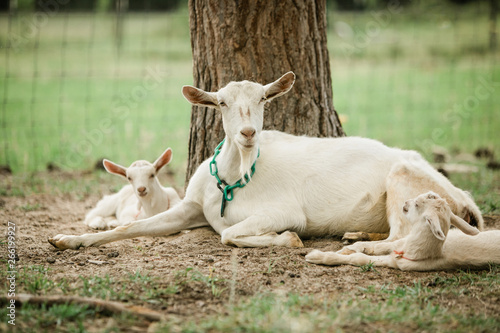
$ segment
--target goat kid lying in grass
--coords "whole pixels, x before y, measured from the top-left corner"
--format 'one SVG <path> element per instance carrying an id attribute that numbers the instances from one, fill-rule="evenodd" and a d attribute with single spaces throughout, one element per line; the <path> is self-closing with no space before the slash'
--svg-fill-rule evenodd
<path id="1" fill-rule="evenodd" d="M 338 265 L 347 264 L 361 266 L 371 263 L 375 266 L 391 267 L 403 270 L 420 271 L 461 269 L 478 269 L 487 268 L 491 264 L 500 264 L 500 230 L 492 230 L 480 232 L 452 212 L 447 202 L 434 192 L 428 192 L 406 202 L 402 209 L 405 215 L 411 224 L 411 231 L 407 237 L 391 243 L 374 243 L 372 247 L 367 243 L 364 250 L 375 256 L 370 256 L 363 253 L 344 254 L 333 252 L 325 252 L 314 250 L 306 256 L 306 261 L 317 264 L 332 265 Z M 450 223 L 459 228 L 450 230 Z M 385 256 L 381 254 L 391 253 Z"/>
<path id="2" fill-rule="evenodd" d="M 52 245 L 61 250 L 100 245 L 119 240 L 145 236 L 167 235 L 202 226 L 210 226 L 221 235 L 222 243 L 241 247 L 259 247 L 276 246 L 303 247 L 300 237 L 342 235 L 347 232 L 390 233 L 388 242 L 407 236 L 410 228 L 400 209 L 406 200 L 415 197 L 422 186 L 438 193 L 449 202 L 454 212 L 480 228 L 484 225 L 480 211 L 467 193 L 455 187 L 416 152 L 387 147 L 378 141 L 358 137 L 318 138 L 292 135 L 277 131 L 263 130 L 264 110 L 266 104 L 288 92 L 295 82 L 295 73 L 289 72 L 277 80 L 265 85 L 249 81 L 231 82 L 217 92 L 207 92 L 191 86 L 184 86 L 181 93 L 192 104 L 215 109 L 221 112 L 225 138 L 215 150 L 215 154 L 203 162 L 190 179 L 184 199 L 173 208 L 142 221 L 138 221 L 104 232 L 80 235 L 56 235 L 48 240 Z M 400 191 L 406 183 L 412 186 L 409 190 Z M 403 179 L 397 175 L 409 173 Z"/>
<path id="3" fill-rule="evenodd" d="M 109 173 L 119 175 L 127 179 L 131 183 L 125 186 L 118 192 L 114 194 L 106 196 L 98 202 L 96 207 L 87 213 L 84 223 L 90 227 L 96 229 L 101 229 L 112 228 L 124 225 L 139 219 L 144 219 L 165 211 L 172 207 L 181 201 L 180 197 L 174 189 L 170 187 L 166 188 L 161 185 L 157 177 L 158 172 L 172 160 L 172 151 L 169 147 L 153 164 L 144 160 L 139 160 L 134 162 L 127 168 L 123 167 L 106 159 L 102 162 L 105 168 Z"/>

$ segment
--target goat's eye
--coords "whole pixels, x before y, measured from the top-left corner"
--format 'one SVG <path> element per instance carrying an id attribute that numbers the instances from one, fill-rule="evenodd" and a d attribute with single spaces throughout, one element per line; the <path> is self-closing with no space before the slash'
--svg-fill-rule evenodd
<path id="1" fill-rule="evenodd" d="M 266 102 L 267 101 L 266 97 L 262 97 L 260 101 L 261 102 Z"/>
<path id="2" fill-rule="evenodd" d="M 149 178 L 154 178 L 154 174 L 151 174 Z"/>
<path id="3" fill-rule="evenodd" d="M 128 180 L 131 181 L 132 181 L 132 178 L 131 177 L 127 177 Z"/>
<path id="4" fill-rule="evenodd" d="M 227 105 L 226 104 L 224 101 L 219 101 L 219 106 L 223 107 Z"/>

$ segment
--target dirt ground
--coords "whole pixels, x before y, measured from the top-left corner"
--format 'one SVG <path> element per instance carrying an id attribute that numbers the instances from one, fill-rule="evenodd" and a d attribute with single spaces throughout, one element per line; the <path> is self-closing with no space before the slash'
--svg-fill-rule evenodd
<path id="1" fill-rule="evenodd" d="M 24 197 L 0 196 L 0 218 L 3 230 L 7 229 L 7 221 L 14 222 L 17 228 L 16 240 L 20 266 L 42 265 L 50 268 L 49 273 L 53 280 L 79 281 L 79 276 L 87 277 L 108 275 L 122 282 L 127 273 L 139 270 L 152 276 L 156 276 L 166 285 L 174 281 L 176 272 L 192 268 L 207 275 L 211 272 L 222 279 L 235 280 L 233 291 L 237 297 L 269 291 L 278 292 L 299 292 L 303 294 L 317 294 L 332 297 L 341 293 L 359 293 L 359 287 L 388 285 L 412 285 L 416 280 L 432 281 L 436 274 L 443 277 L 452 276 L 454 272 L 403 272 L 391 269 L 379 268 L 375 271 L 362 272 L 360 268 L 350 266 L 328 267 L 309 264 L 303 258 L 311 249 L 339 250 L 343 243 L 337 238 L 328 238 L 304 240 L 305 248 L 247 248 L 237 249 L 221 244 L 219 235 L 207 227 L 166 237 L 144 237 L 111 243 L 97 248 L 57 251 L 47 242 L 48 238 L 57 234 L 79 234 L 93 232 L 82 221 L 85 214 L 101 198 L 101 193 L 81 197 L 77 194 L 57 194 L 34 194 Z M 221 297 L 215 297 L 202 286 L 188 288 L 170 296 L 167 302 L 159 304 L 138 301 L 138 305 L 142 305 L 167 314 L 197 318 L 221 312 L 230 298 L 228 285 Z M 480 308 L 487 314 L 500 315 L 500 299 L 462 299 L 457 297 L 437 301 L 457 309 Z M 485 216 L 487 228 L 500 228 L 500 216 Z"/>

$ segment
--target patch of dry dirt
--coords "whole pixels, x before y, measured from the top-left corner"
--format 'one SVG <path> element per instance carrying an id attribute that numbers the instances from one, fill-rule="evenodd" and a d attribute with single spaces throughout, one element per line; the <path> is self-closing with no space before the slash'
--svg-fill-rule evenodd
<path id="1" fill-rule="evenodd" d="M 303 256 L 313 249 L 338 250 L 343 246 L 338 238 L 313 239 L 304 241 L 305 248 L 249 248 L 237 249 L 221 244 L 219 235 L 209 228 L 201 228 L 167 237 L 140 238 L 120 241 L 95 248 L 88 248 L 77 251 L 57 251 L 46 241 L 49 237 L 60 233 L 69 234 L 95 233 L 81 222 L 85 214 L 101 197 L 97 194 L 81 199 L 74 195 L 35 194 L 27 197 L 0 197 L 0 217 L 2 230 L 6 230 L 7 221 L 15 222 L 17 229 L 17 246 L 20 266 L 42 265 L 50 268 L 49 274 L 53 280 L 81 281 L 80 276 L 85 278 L 108 275 L 121 283 L 127 284 L 125 277 L 139 269 L 143 272 L 156 277 L 167 286 L 174 282 L 176 272 L 192 268 L 208 276 L 212 270 L 218 278 L 237 281 L 234 286 L 235 297 L 269 291 L 278 292 L 299 292 L 305 294 L 315 294 L 330 298 L 338 294 L 351 293 L 355 295 L 361 294 L 360 287 L 388 285 L 411 285 L 419 279 L 431 285 L 437 275 L 444 277 L 452 276 L 454 272 L 403 272 L 391 269 L 379 268 L 375 271 L 362 272 L 360 268 L 350 266 L 326 267 L 306 263 Z M 221 297 L 214 297 L 204 284 L 188 284 L 178 293 L 166 296 L 161 304 L 153 304 L 142 301 L 136 302 L 161 312 L 196 318 L 223 311 L 230 295 L 228 282 Z M 476 304 L 471 304 L 471 298 L 463 299 L 451 296 L 447 299 L 437 300 L 444 306 L 459 309 L 479 308 L 488 314 L 499 314 L 500 310 L 498 299 L 478 299 Z M 500 217 L 486 217 L 487 228 L 500 228 Z M 88 261 L 105 262 L 99 265 Z M 143 289 L 136 293 L 145 293 Z"/>

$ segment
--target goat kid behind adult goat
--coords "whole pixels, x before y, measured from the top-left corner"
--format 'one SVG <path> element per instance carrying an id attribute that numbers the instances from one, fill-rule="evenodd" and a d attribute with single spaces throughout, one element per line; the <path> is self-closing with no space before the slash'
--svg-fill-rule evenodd
<path id="1" fill-rule="evenodd" d="M 455 187 L 434 169 L 416 152 L 390 148 L 375 140 L 354 137 L 332 138 L 314 138 L 292 135 L 276 131 L 263 131 L 264 106 L 289 91 L 294 84 L 295 75 L 291 71 L 270 84 L 264 85 L 248 81 L 232 82 L 217 92 L 207 92 L 191 86 L 183 86 L 182 93 L 191 104 L 213 108 L 221 112 L 226 140 L 219 145 L 214 156 L 203 162 L 191 178 L 184 199 L 173 208 L 156 216 L 105 232 L 78 236 L 58 235 L 49 240 L 56 248 L 63 249 L 96 246 L 118 240 L 143 236 L 169 235 L 186 229 L 209 225 L 220 234 L 224 244 L 245 247 L 285 246 L 296 247 L 303 246 L 299 237 L 339 235 L 352 231 L 382 233 L 390 231 L 389 241 L 406 236 L 410 229 L 399 208 L 407 200 L 416 196 L 412 190 L 401 193 L 396 180 L 391 181 L 393 175 L 399 173 L 403 163 L 418 171 L 422 183 L 451 202 L 452 210 L 482 228 L 483 221 L 480 213 L 473 201 L 466 193 Z"/>
<path id="2" fill-rule="evenodd" d="M 105 196 L 98 202 L 96 207 L 87 213 L 84 223 L 90 227 L 96 229 L 100 229 L 113 228 L 118 226 L 125 225 L 135 220 L 147 218 L 167 210 L 180 202 L 180 197 L 174 189 L 169 187 L 163 187 L 160 183 L 157 177 L 159 171 L 172 160 L 172 150 L 168 147 L 153 164 L 144 160 L 139 160 L 134 162 L 127 168 L 105 159 L 103 162 L 105 168 L 109 173 L 118 175 L 127 179 L 130 184 L 125 186 L 118 192 L 114 194 Z"/>
<path id="3" fill-rule="evenodd" d="M 481 269 L 488 268 L 490 264 L 500 264 L 500 230 L 491 230 L 480 232 L 452 212 L 447 202 L 434 192 L 428 192 L 406 202 L 402 209 L 412 226 L 409 235 L 395 242 L 375 245 L 371 249 L 372 256 L 361 253 L 355 253 L 346 255 L 334 252 L 325 252 L 314 250 L 306 256 L 306 261 L 317 264 L 330 265 L 338 265 L 347 264 L 361 266 L 371 263 L 375 266 L 389 267 L 403 270 L 416 271 L 448 270 L 455 269 Z M 459 229 L 450 229 L 451 224 Z"/>

